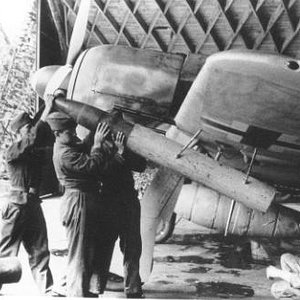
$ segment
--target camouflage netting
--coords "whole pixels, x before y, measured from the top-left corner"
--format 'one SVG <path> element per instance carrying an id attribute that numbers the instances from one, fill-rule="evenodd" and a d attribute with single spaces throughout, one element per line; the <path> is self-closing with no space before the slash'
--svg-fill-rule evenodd
<path id="1" fill-rule="evenodd" d="M 145 171 L 146 172 L 140 173 L 134 173 L 135 187 L 138 191 L 138 196 L 141 201 L 142 197 L 143 196 L 146 189 L 151 182 L 155 175 L 158 169 L 152 166 L 148 166 Z"/>
<path id="2" fill-rule="evenodd" d="M 10 120 L 22 111 L 27 111 L 30 115 L 34 114 L 36 107 L 36 95 L 30 86 L 29 79 L 35 69 L 36 45 L 36 32 L 37 28 L 36 19 L 36 12 L 33 7 L 33 11 L 29 12 L 26 19 L 24 30 L 19 38 L 18 42 L 14 45 L 10 44 L 4 32 L 0 32 L 0 56 L 1 60 L 0 73 L 0 155 L 0 178 L 7 178 L 7 172 L 3 157 L 5 151 L 11 142 L 13 135 L 9 127 Z"/>

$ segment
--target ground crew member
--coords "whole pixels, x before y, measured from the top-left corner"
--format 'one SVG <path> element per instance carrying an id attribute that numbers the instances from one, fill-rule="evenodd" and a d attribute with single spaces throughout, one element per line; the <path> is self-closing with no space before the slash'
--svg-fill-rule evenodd
<path id="1" fill-rule="evenodd" d="M 1 203 L 0 212 L 0 257 L 17 256 L 19 251 L 21 241 L 29 257 L 29 264 L 35 281 L 41 293 L 46 294 L 51 293 L 51 288 L 53 284 L 52 274 L 49 268 L 49 261 L 50 257 L 45 219 L 41 208 L 39 196 L 39 187 L 41 179 L 41 167 L 43 164 L 43 140 L 47 124 L 44 122 L 51 109 L 46 107 L 38 123 L 34 126 L 33 121 L 28 114 L 24 112 L 17 116 L 11 123 L 11 128 L 17 135 L 17 140 L 9 147 L 6 157 L 11 186 L 11 190 L 8 199 Z"/>
<path id="2" fill-rule="evenodd" d="M 107 220 L 104 219 L 105 224 L 110 223 L 105 235 L 102 239 L 102 243 L 106 248 L 105 250 L 109 259 L 105 258 L 104 262 L 110 262 L 115 242 L 119 236 L 120 240 L 120 249 L 124 256 L 123 260 L 124 274 L 124 291 L 127 298 L 142 298 L 143 296 L 141 285 L 141 280 L 139 272 L 139 261 L 142 249 L 140 231 L 140 204 L 137 196 L 137 192 L 134 187 L 134 180 L 132 170 L 140 172 L 144 171 L 146 166 L 146 162 L 144 158 L 136 155 L 124 147 L 125 141 L 124 133 L 118 132 L 114 142 L 118 150 L 113 160 L 109 162 L 108 167 L 102 179 L 101 197 L 105 203 Z M 108 273 L 109 264 L 105 269 Z"/>
<path id="3" fill-rule="evenodd" d="M 103 210 L 99 192 L 100 185 L 99 179 L 108 161 L 114 154 L 113 149 L 105 144 L 110 132 L 109 128 L 107 124 L 99 124 L 95 133 L 93 146 L 89 152 L 85 144 L 81 142 L 77 136 L 75 131 L 76 123 L 66 115 L 60 112 L 56 112 L 49 115 L 47 120 L 56 138 L 53 153 L 53 160 L 56 173 L 60 182 L 65 189 L 61 206 L 61 214 L 62 222 L 66 229 L 68 244 L 67 272 L 66 277 L 67 284 L 66 288 L 68 297 L 97 297 L 99 292 L 98 287 L 98 279 L 99 269 L 97 263 L 99 253 L 96 253 L 98 230 L 97 221 L 101 218 L 100 213 Z"/>
<path id="4" fill-rule="evenodd" d="M 267 267 L 266 272 L 268 279 L 280 278 L 283 280 L 278 281 L 273 284 L 271 288 L 271 292 L 274 297 L 278 299 L 283 298 L 287 298 L 300 299 L 300 257 L 296 256 L 289 253 L 284 253 L 286 254 L 281 255 L 280 261 L 281 269 L 276 268 L 275 266 L 271 266 Z"/>

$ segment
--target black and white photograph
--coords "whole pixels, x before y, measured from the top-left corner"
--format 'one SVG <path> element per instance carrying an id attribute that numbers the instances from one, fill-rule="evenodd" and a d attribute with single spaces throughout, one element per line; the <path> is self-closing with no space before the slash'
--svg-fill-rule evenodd
<path id="1" fill-rule="evenodd" d="M 0 298 L 55 297 L 61 298 L 212 299 L 300 299 L 300 0 L 0 0 Z"/>

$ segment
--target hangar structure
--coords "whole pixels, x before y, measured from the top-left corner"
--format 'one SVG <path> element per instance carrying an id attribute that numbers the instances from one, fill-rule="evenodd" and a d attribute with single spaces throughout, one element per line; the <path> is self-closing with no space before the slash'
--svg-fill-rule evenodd
<path id="1" fill-rule="evenodd" d="M 196 76 L 207 56 L 220 51 L 231 49 L 254 49 L 269 53 L 279 53 L 296 58 L 300 58 L 300 41 L 299 37 L 300 21 L 300 2 L 296 0 L 93 0 L 89 15 L 83 49 L 103 44 L 124 45 L 144 49 L 154 49 L 170 53 L 181 53 L 186 55 L 184 68 L 181 74 L 181 80 L 191 81 Z M 40 26 L 39 35 L 41 54 L 40 67 L 46 65 L 65 61 L 69 42 L 79 6 L 81 0 L 40 0 L 39 4 Z M 44 55 L 45 50 L 50 55 Z M 56 43 L 52 43 L 55 37 Z"/>

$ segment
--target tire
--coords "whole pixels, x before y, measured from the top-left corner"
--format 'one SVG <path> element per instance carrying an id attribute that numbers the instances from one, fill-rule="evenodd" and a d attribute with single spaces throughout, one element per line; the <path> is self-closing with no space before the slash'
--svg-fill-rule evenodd
<path id="1" fill-rule="evenodd" d="M 163 222 L 162 220 L 158 226 L 158 227 L 155 239 L 155 243 L 158 244 L 166 242 L 170 237 L 173 233 L 175 227 L 176 219 L 176 213 L 173 213 L 169 222 Z"/>

